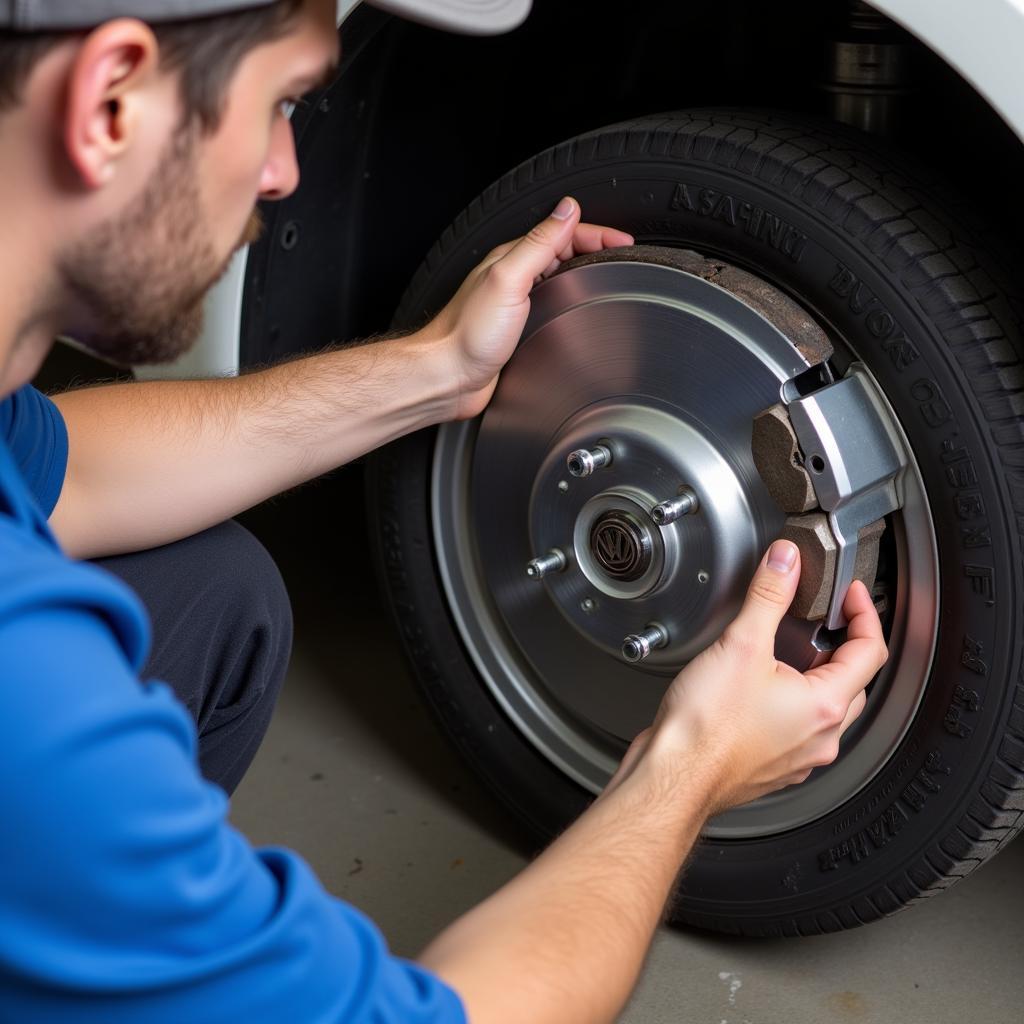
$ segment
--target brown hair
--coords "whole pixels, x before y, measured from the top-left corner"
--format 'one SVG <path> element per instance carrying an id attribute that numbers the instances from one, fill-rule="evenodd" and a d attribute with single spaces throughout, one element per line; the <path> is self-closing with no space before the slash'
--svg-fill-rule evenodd
<path id="1" fill-rule="evenodd" d="M 219 124 L 229 84 L 240 61 L 252 48 L 284 36 L 305 0 L 277 0 L 270 5 L 201 18 L 151 25 L 160 47 L 161 68 L 180 71 L 180 86 L 185 121 L 189 123 L 198 119 L 204 131 L 213 132 Z M 57 44 L 69 38 L 69 32 L 26 34 L 0 30 L 0 114 L 20 102 L 21 92 L 36 63 Z"/>

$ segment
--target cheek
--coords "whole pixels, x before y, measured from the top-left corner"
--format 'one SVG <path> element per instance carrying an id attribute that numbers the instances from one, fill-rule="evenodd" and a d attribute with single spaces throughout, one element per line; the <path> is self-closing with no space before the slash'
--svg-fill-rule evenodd
<path id="1" fill-rule="evenodd" d="M 231 163 L 225 170 L 225 185 L 231 202 L 252 205 L 258 194 L 270 152 L 270 137 L 269 133 L 260 138 L 251 137 L 232 154 Z M 253 133 L 256 137 L 262 133 Z"/>
<path id="2" fill-rule="evenodd" d="M 224 131 L 223 145 L 218 145 L 209 155 L 207 180 L 213 185 L 209 192 L 216 204 L 210 212 L 215 216 L 230 213 L 236 215 L 239 210 L 248 211 L 255 203 L 271 147 L 272 135 L 269 125 L 264 129 L 254 128 L 254 121 L 249 121 L 245 131 Z"/>

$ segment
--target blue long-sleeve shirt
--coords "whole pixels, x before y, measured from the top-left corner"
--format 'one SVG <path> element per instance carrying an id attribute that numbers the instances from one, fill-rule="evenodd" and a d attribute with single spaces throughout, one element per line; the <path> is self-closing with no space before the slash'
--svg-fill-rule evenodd
<path id="1" fill-rule="evenodd" d="M 60 494 L 67 462 L 68 436 L 57 408 L 41 394 L 26 387 L 0 403 L 0 809 L 0 1021 L 200 1024 L 205 1021 L 284 1022 L 463 1022 L 459 998 L 434 976 L 415 965 L 391 956 L 374 924 L 353 908 L 327 895 L 303 859 L 286 849 L 254 849 L 226 820 L 227 798 L 198 773 L 194 722 L 163 683 L 138 680 L 149 643 L 147 616 L 136 597 L 120 580 L 88 564 L 64 557 L 45 523 Z"/>

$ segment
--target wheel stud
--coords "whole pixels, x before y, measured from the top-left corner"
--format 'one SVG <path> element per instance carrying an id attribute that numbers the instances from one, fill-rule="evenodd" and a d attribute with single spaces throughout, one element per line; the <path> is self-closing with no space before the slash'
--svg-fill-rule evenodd
<path id="1" fill-rule="evenodd" d="M 698 500 L 696 494 L 688 488 L 684 488 L 678 497 L 664 501 L 654 506 L 650 514 L 654 523 L 660 526 L 665 526 L 688 514 L 695 512 L 698 507 Z"/>
<path id="2" fill-rule="evenodd" d="M 666 646 L 669 639 L 667 631 L 664 627 L 656 623 L 651 623 L 642 633 L 627 635 L 622 646 L 622 654 L 625 660 L 631 663 L 636 663 L 646 658 L 654 649 Z"/>
<path id="3" fill-rule="evenodd" d="M 527 564 L 526 573 L 529 578 L 539 580 L 549 573 L 562 571 L 566 567 L 567 561 L 563 552 L 557 549 L 552 549 L 547 555 L 534 558 Z"/>
<path id="4" fill-rule="evenodd" d="M 597 445 L 592 449 L 579 449 L 570 453 L 566 461 L 567 468 L 570 475 L 577 478 L 589 476 L 597 469 L 610 465 L 612 461 L 612 454 L 609 448 L 603 445 Z"/>

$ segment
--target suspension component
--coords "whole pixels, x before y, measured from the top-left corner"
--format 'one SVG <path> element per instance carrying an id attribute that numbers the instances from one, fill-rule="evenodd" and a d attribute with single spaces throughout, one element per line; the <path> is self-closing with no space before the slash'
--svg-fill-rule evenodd
<path id="1" fill-rule="evenodd" d="M 847 590 L 855 577 L 872 586 L 877 567 L 879 537 L 884 529 L 884 517 L 902 506 L 902 478 L 908 459 L 900 439 L 889 426 L 883 397 L 860 363 L 852 365 L 846 377 L 783 405 L 774 406 L 755 419 L 753 442 L 754 462 L 773 497 L 790 515 L 783 533 L 800 546 L 802 561 L 801 583 L 793 614 L 809 620 L 823 620 L 826 629 L 835 630 L 845 625 L 842 607 Z M 809 487 L 819 512 L 810 512 Z"/>
<path id="2" fill-rule="evenodd" d="M 622 649 L 622 655 L 627 662 L 636 663 L 648 657 L 652 650 L 667 646 L 669 639 L 667 630 L 658 623 L 650 623 L 642 633 L 628 635 L 623 642 Z"/>
<path id="3" fill-rule="evenodd" d="M 610 465 L 612 461 L 612 454 L 609 448 L 600 444 L 591 449 L 578 449 L 570 453 L 566 460 L 567 470 L 574 477 L 579 478 L 589 476 L 597 469 Z"/>
<path id="4" fill-rule="evenodd" d="M 563 571 L 567 564 L 567 559 L 563 552 L 558 549 L 552 549 L 547 555 L 536 557 L 527 564 L 526 573 L 529 578 L 538 580 L 550 573 Z"/>
<path id="5" fill-rule="evenodd" d="M 913 55 L 909 35 L 892 21 L 861 0 L 851 0 L 841 25 L 826 46 L 827 58 L 826 81 L 822 86 L 829 97 L 830 112 L 833 118 L 867 132 L 889 137 L 898 136 L 911 90 Z"/>

